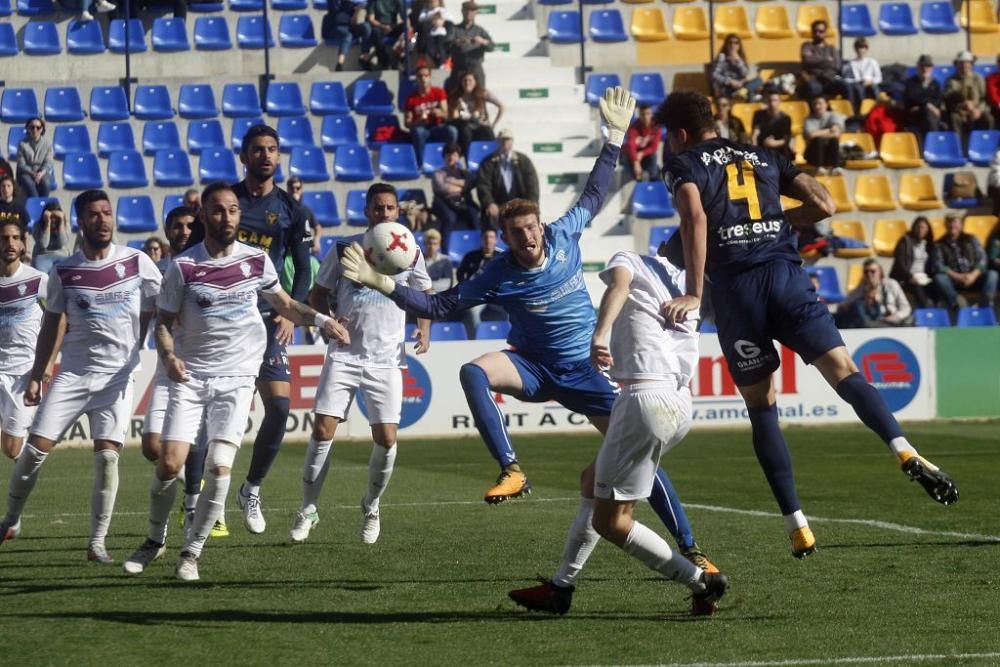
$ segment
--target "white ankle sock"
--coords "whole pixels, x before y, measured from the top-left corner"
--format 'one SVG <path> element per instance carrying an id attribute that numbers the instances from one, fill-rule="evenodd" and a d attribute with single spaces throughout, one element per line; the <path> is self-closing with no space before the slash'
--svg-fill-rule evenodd
<path id="1" fill-rule="evenodd" d="M 600 538 L 592 526 L 594 506 L 594 499 L 581 497 L 578 511 L 568 533 L 560 566 L 552 580 L 558 586 L 574 586 L 579 574 Z"/>
<path id="2" fill-rule="evenodd" d="M 307 449 L 303 470 L 303 502 L 301 510 L 306 514 L 317 511 L 317 505 L 330 465 L 330 458 L 333 448 L 333 440 L 318 441 L 310 437 Z"/>
<path id="3" fill-rule="evenodd" d="M 808 527 L 808 523 L 802 511 L 799 510 L 783 516 L 784 523 L 787 535 L 791 535 L 796 529 Z"/>
<path id="4" fill-rule="evenodd" d="M 150 505 L 148 538 L 163 545 L 166 540 L 170 513 L 175 503 L 179 482 L 176 478 L 161 480 L 154 474 L 150 487 Z"/>
<path id="5" fill-rule="evenodd" d="M 368 466 L 369 480 L 368 491 L 364 500 L 365 507 L 368 511 L 373 512 L 378 509 L 379 501 L 391 477 L 393 472 L 397 449 L 395 444 L 388 448 L 373 444 Z"/>
<path id="6" fill-rule="evenodd" d="M 37 480 L 38 472 L 49 454 L 37 449 L 29 443 L 26 443 L 12 470 L 8 493 L 6 519 L 11 522 L 16 522 L 19 518 L 26 502 Z"/>
<path id="7" fill-rule="evenodd" d="M 667 542 L 652 530 L 635 520 L 623 546 L 623 550 L 667 578 L 688 586 L 693 591 L 700 592 L 704 587 L 699 581 L 703 571 L 678 552 L 673 552 Z"/>
<path id="8" fill-rule="evenodd" d="M 195 558 L 200 555 L 211 529 L 219 518 L 223 515 L 226 497 L 230 486 L 231 476 L 218 477 L 210 472 L 205 475 L 205 484 L 200 495 L 196 509 L 192 529 L 184 546 L 184 550 L 190 552 Z"/>
<path id="9" fill-rule="evenodd" d="M 244 482 L 240 489 L 240 492 L 247 496 L 255 495 L 260 496 L 260 485 L 252 484 L 248 482 Z"/>
<path id="10" fill-rule="evenodd" d="M 94 461 L 95 475 L 91 501 L 92 508 L 91 529 L 91 544 L 103 544 L 107 535 L 114 508 L 119 482 L 118 469 L 119 455 L 117 451 L 111 450 L 102 450 L 94 453 Z"/>
<path id="11" fill-rule="evenodd" d="M 908 458 L 913 455 L 917 455 L 917 450 L 909 443 L 905 437 L 901 436 L 892 439 L 889 443 L 889 447 L 896 456 L 901 459 Z"/>

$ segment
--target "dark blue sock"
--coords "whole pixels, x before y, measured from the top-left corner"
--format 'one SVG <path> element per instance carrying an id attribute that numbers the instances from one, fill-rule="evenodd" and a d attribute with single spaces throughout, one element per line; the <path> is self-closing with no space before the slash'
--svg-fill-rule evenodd
<path id="1" fill-rule="evenodd" d="M 494 459 L 504 468 L 516 462 L 517 458 L 513 448 L 501 413 L 492 396 L 487 375 L 481 367 L 471 363 L 465 363 L 460 370 L 459 377 L 477 428 L 483 440 Z"/>
<path id="2" fill-rule="evenodd" d="M 254 443 L 252 458 L 246 479 L 251 484 L 258 485 L 262 483 L 279 452 L 283 439 L 290 408 L 290 402 L 288 397 L 279 397 L 275 396 L 263 401 L 264 407 L 264 416 Z"/>
<path id="3" fill-rule="evenodd" d="M 752 424 L 754 452 L 776 499 L 783 516 L 801 510 L 793 476 L 791 458 L 778 422 L 777 405 L 772 405 L 767 408 L 748 408 L 749 418 Z"/>
<path id="4" fill-rule="evenodd" d="M 876 388 L 870 385 L 858 371 L 843 379 L 835 389 L 839 396 L 845 401 L 850 404 L 861 421 L 887 444 L 894 438 L 903 436 L 902 429 Z"/>
<path id="5" fill-rule="evenodd" d="M 684 550 L 694 546 L 695 542 L 690 524 L 685 511 L 668 476 L 662 468 L 658 468 L 651 495 L 648 499 L 650 505 L 660 518 L 681 549 Z"/>
<path id="6" fill-rule="evenodd" d="M 198 436 L 198 440 L 189 452 L 185 464 L 185 493 L 188 495 L 195 495 L 200 493 L 208 447 L 205 441 L 204 428 L 202 428 Z"/>

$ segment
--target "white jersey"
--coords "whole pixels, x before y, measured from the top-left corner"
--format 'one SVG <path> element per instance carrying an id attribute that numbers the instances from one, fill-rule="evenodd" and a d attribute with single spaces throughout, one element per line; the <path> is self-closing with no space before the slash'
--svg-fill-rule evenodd
<path id="1" fill-rule="evenodd" d="M 188 371 L 204 376 L 257 376 L 266 345 L 266 329 L 257 305 L 260 292 L 279 293 L 281 288 L 273 263 L 264 251 L 238 242 L 234 243 L 231 254 L 217 258 L 211 258 L 203 242 L 190 248 L 173 259 L 164 277 L 164 284 L 157 302 L 159 309 L 179 315 L 174 327 L 175 353 L 184 361 Z"/>
<path id="2" fill-rule="evenodd" d="M 610 285 L 612 270 L 619 266 L 627 269 L 632 275 L 628 298 L 612 328 L 610 350 L 614 364 L 611 370 L 612 377 L 618 380 L 658 380 L 677 375 L 680 384 L 687 385 L 692 377 L 698 360 L 697 313 L 691 313 L 687 322 L 667 328 L 665 319 L 660 312 L 661 303 L 683 295 L 685 274 L 663 258 L 642 256 L 632 252 L 619 252 L 614 255 L 599 276 Z"/>
<path id="3" fill-rule="evenodd" d="M 40 328 L 43 310 L 39 302 L 46 298 L 48 276 L 21 262 L 17 271 L 10 277 L 0 276 L 0 374 L 21 375 L 28 372 L 33 365 L 35 348 Z"/>
<path id="4" fill-rule="evenodd" d="M 386 368 L 405 368 L 405 312 L 387 297 L 375 290 L 361 286 L 341 277 L 340 255 L 345 247 L 356 241 L 360 243 L 364 235 L 357 235 L 338 241 L 334 250 L 327 254 L 316 277 L 316 283 L 332 292 L 335 300 L 335 313 L 337 318 L 346 318 L 346 327 L 350 335 L 350 345 L 346 346 L 331 341 L 328 352 L 333 360 L 362 366 Z M 424 291 L 432 289 L 432 282 L 428 274 L 422 253 L 418 250 L 414 266 L 392 277 L 397 283 Z"/>
<path id="5" fill-rule="evenodd" d="M 110 245 L 107 258 L 91 261 L 81 251 L 55 265 L 49 275 L 46 309 L 52 313 L 66 313 L 68 328 L 62 344 L 60 368 L 81 374 L 89 372 L 114 373 L 123 369 L 134 370 L 139 366 L 140 334 L 140 313 L 154 310 L 154 299 L 160 288 L 161 274 L 149 257 L 140 251 L 124 246 Z"/>

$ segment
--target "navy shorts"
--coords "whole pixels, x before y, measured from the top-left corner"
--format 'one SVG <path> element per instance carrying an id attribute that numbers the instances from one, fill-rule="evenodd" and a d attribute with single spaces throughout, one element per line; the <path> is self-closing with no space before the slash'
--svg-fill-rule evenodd
<path id="1" fill-rule="evenodd" d="M 712 284 L 711 294 L 720 343 L 731 374 L 737 386 L 748 386 L 764 380 L 779 368 L 780 362 L 774 340 L 793 350 L 808 364 L 827 352 L 845 344 L 826 305 L 820 302 L 807 273 L 800 266 L 787 261 L 773 261 Z"/>
<path id="2" fill-rule="evenodd" d="M 275 337 L 277 325 L 274 321 L 275 313 L 266 311 L 261 313 L 265 324 L 267 344 L 259 371 L 257 379 L 265 382 L 278 381 L 289 382 L 291 377 L 286 345 L 276 342 Z"/>
<path id="3" fill-rule="evenodd" d="M 516 367 L 521 378 L 523 387 L 521 399 L 527 402 L 541 402 L 555 400 L 569 410 L 587 416 L 609 416 L 618 392 L 617 385 L 606 375 L 595 369 L 588 359 L 575 362 L 552 364 L 529 360 L 516 351 L 503 351 Z"/>

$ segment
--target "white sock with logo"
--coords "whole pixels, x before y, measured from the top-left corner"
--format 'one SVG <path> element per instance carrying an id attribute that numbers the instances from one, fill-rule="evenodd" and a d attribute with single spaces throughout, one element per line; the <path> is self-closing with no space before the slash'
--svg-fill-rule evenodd
<path id="1" fill-rule="evenodd" d="M 560 566 L 551 581 L 559 586 L 566 587 L 575 586 L 576 579 L 599 540 L 600 536 L 592 525 L 594 506 L 594 499 L 581 497 L 577 513 L 568 533 Z"/>
<path id="2" fill-rule="evenodd" d="M 368 466 L 368 476 L 369 480 L 368 491 L 364 499 L 364 504 L 367 511 L 373 512 L 378 509 L 379 501 L 387 486 L 393 472 L 397 449 L 395 442 L 389 447 L 383 447 L 377 444 L 373 444 Z"/>
<path id="3" fill-rule="evenodd" d="M 37 480 L 39 471 L 49 454 L 36 449 L 31 443 L 26 443 L 13 467 L 8 491 L 6 520 L 11 523 L 15 523 L 20 517 L 27 500 L 31 493 Z"/>
<path id="4" fill-rule="evenodd" d="M 678 552 L 673 552 L 667 542 L 655 532 L 635 520 L 623 546 L 623 550 L 663 576 L 688 586 L 692 591 L 701 592 L 705 588 L 699 581 L 703 571 Z"/>
<path id="5" fill-rule="evenodd" d="M 317 511 L 319 498 L 329 469 L 333 445 L 333 440 L 318 441 L 310 437 L 303 467 L 303 503 L 300 512 L 307 514 Z"/>
<path id="6" fill-rule="evenodd" d="M 217 520 L 223 515 L 226 497 L 230 486 L 231 475 L 220 476 L 208 471 L 205 476 L 205 482 L 196 507 L 192 530 L 184 546 L 184 550 L 190 552 L 195 558 L 199 557 L 211 530 Z"/>
<path id="7" fill-rule="evenodd" d="M 114 508 L 119 482 L 118 470 L 119 454 L 114 450 L 102 450 L 94 453 L 95 476 L 91 501 L 92 508 L 91 529 L 91 545 L 103 545 L 107 535 Z"/>
<path id="8" fill-rule="evenodd" d="M 149 530 L 148 535 L 149 539 L 161 544 L 165 544 L 167 533 L 170 513 L 176 499 L 179 483 L 176 478 L 161 480 L 154 474 L 149 490 L 150 496 Z"/>

